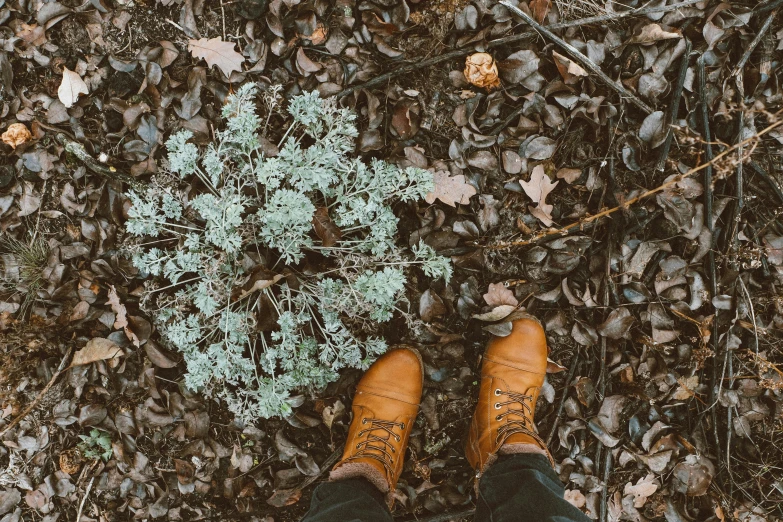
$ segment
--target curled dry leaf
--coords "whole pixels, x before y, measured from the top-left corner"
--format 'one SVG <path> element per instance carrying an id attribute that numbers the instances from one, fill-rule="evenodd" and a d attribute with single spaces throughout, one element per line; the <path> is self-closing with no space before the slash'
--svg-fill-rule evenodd
<path id="1" fill-rule="evenodd" d="M 241 71 L 244 58 L 242 55 L 234 50 L 235 44 L 232 42 L 226 42 L 217 37 L 210 39 L 202 38 L 198 40 L 188 40 L 188 49 L 194 57 L 204 59 L 210 67 L 216 66 L 228 77 L 234 71 Z"/>
<path id="2" fill-rule="evenodd" d="M 314 214 L 313 217 L 312 223 L 317 236 L 321 239 L 323 247 L 329 247 L 333 246 L 339 242 L 342 234 L 340 229 L 335 224 L 329 215 L 328 207 L 319 207 Z"/>
<path id="3" fill-rule="evenodd" d="M 649 45 L 661 40 L 682 38 L 681 32 L 673 31 L 668 31 L 664 29 L 658 23 L 651 23 L 641 28 L 638 33 L 631 37 L 625 44 L 626 45 L 638 44 L 643 45 Z"/>
<path id="4" fill-rule="evenodd" d="M 12 123 L 2 135 L 2 141 L 14 149 L 18 146 L 32 139 L 32 135 L 25 125 L 21 123 Z"/>
<path id="5" fill-rule="evenodd" d="M 58 89 L 58 97 L 65 107 L 68 108 L 72 107 L 78 99 L 80 94 L 89 94 L 88 86 L 76 72 L 72 71 L 65 67 L 63 71 L 63 77 L 60 85 Z"/>
<path id="6" fill-rule="evenodd" d="M 630 482 L 626 484 L 623 493 L 625 495 L 629 495 L 633 496 L 633 504 L 635 508 L 640 508 L 644 506 L 648 498 L 657 491 L 658 485 L 653 474 L 649 473 L 646 477 L 640 478 L 635 485 L 631 484 Z"/>
<path id="7" fill-rule="evenodd" d="M 565 56 L 553 51 L 553 55 L 556 66 L 566 84 L 575 84 L 583 77 L 588 76 L 588 72 L 577 63 Z"/>
<path id="8" fill-rule="evenodd" d="M 435 187 L 433 191 L 425 196 L 425 201 L 430 204 L 434 203 L 436 199 L 440 199 L 444 203 L 453 207 L 457 204 L 468 204 L 470 198 L 477 193 L 476 188 L 466 182 L 464 175 L 450 176 L 448 171 L 436 171 L 433 175 Z"/>
<path id="9" fill-rule="evenodd" d="M 499 321 L 508 317 L 511 313 L 515 311 L 517 307 L 509 305 L 501 305 L 496 307 L 491 311 L 486 313 L 480 314 L 476 314 L 472 316 L 475 319 L 486 322 L 494 322 Z"/>
<path id="10" fill-rule="evenodd" d="M 500 83 L 497 65 L 493 57 L 487 53 L 476 53 L 467 57 L 464 71 L 464 75 L 467 81 L 474 86 L 491 90 L 499 87 Z"/>

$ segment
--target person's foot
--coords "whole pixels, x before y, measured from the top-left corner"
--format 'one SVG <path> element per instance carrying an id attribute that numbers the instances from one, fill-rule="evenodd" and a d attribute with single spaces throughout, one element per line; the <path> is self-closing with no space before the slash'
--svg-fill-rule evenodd
<path id="1" fill-rule="evenodd" d="M 423 387 L 423 366 L 420 355 L 413 348 L 403 347 L 388 352 L 375 361 L 358 383 L 352 406 L 353 418 L 350 426 L 343 456 L 330 473 L 330 480 L 364 477 L 384 493 L 392 493 L 402 470 L 405 452 L 413 423 L 417 415 Z"/>
<path id="2" fill-rule="evenodd" d="M 540 323 L 531 316 L 514 321 L 511 334 L 506 337 L 492 339 L 489 343 L 483 358 L 479 399 L 471 423 L 465 448 L 467 458 L 479 477 L 497 458 L 498 454 L 529 453 L 540 453 L 552 460 L 545 443 L 537 433 L 534 423 L 535 404 L 545 377 L 547 362 L 546 336 Z"/>

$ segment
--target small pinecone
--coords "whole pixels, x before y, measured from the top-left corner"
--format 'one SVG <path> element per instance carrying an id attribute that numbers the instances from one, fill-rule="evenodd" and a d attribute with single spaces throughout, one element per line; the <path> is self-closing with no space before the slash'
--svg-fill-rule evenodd
<path id="1" fill-rule="evenodd" d="M 82 455 L 78 449 L 72 448 L 62 452 L 59 457 L 59 464 L 62 471 L 70 475 L 73 475 L 79 472 L 83 461 Z"/>

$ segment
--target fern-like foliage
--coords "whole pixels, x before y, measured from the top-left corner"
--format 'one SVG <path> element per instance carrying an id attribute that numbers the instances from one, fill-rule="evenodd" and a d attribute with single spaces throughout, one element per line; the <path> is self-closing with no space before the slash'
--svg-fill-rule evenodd
<path id="1" fill-rule="evenodd" d="M 261 121 L 255 109 L 256 88 L 247 84 L 230 96 L 222 111 L 227 126 L 203 152 L 190 142 L 190 132 L 178 132 L 167 141 L 169 178 L 158 178 L 145 193 L 129 192 L 131 206 L 125 230 L 141 239 L 132 249 L 134 266 L 155 278 L 144 301 L 154 315 L 164 338 L 183 355 L 187 365 L 186 386 L 226 400 L 230 410 L 243 420 L 291 414 L 294 392 L 304 389 L 316 390 L 335 380 L 341 368 L 365 368 L 388 348 L 383 339 L 373 335 L 379 324 L 390 320 L 404 296 L 407 268 L 418 264 L 427 276 L 450 278 L 450 262 L 422 243 L 408 252 L 396 244 L 397 221 L 390 204 L 421 198 L 434 188 L 431 172 L 399 167 L 380 161 L 365 163 L 352 155 L 357 131 L 353 113 L 310 92 L 293 98 L 287 107 L 292 123 L 281 140 L 276 157 L 265 157 L 258 140 Z M 317 210 L 329 216 L 340 233 L 337 241 L 321 242 L 312 225 Z M 269 111 L 282 102 L 276 88 L 263 95 Z M 306 270 L 300 266 L 307 256 L 318 257 Z"/>

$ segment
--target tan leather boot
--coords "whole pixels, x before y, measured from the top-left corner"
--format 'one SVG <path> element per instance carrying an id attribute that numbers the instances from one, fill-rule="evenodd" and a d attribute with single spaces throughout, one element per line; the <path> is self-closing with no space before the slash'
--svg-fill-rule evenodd
<path id="1" fill-rule="evenodd" d="M 353 418 L 350 426 L 343 456 L 330 473 L 330 480 L 363 477 L 387 494 L 389 501 L 403 467 L 404 456 L 412 426 L 417 414 L 423 388 L 423 365 L 419 353 L 410 347 L 399 347 L 382 356 L 375 361 L 358 383 L 352 406 Z"/>
<path id="2" fill-rule="evenodd" d="M 506 337 L 492 339 L 489 343 L 483 359 L 479 398 L 469 430 L 465 450 L 468 461 L 480 477 L 497 458 L 498 454 L 525 453 L 539 453 L 547 456 L 553 462 L 545 443 L 537 433 L 534 423 L 535 404 L 545 377 L 547 361 L 546 337 L 543 328 L 535 318 L 529 316 L 514 321 L 511 334 Z"/>

